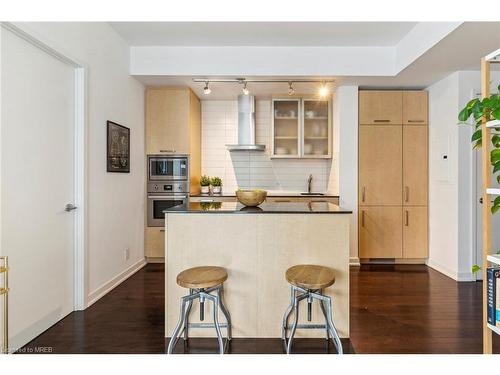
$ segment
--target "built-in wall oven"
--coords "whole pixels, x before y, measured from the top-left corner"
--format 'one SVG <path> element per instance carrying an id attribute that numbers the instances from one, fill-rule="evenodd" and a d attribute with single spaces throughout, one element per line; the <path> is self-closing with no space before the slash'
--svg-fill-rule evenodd
<path id="1" fill-rule="evenodd" d="M 167 209 L 181 209 L 188 203 L 189 197 L 189 157 L 186 155 L 148 155 L 147 209 L 147 225 L 151 227 L 164 226 L 164 215 L 163 211 Z"/>

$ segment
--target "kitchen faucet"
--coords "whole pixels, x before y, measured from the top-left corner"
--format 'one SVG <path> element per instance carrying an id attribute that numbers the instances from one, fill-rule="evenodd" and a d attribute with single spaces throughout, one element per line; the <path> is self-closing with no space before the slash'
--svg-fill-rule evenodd
<path id="1" fill-rule="evenodd" d="M 308 179 L 308 192 L 310 195 L 311 191 L 311 188 L 312 184 L 313 176 L 311 173 Z"/>

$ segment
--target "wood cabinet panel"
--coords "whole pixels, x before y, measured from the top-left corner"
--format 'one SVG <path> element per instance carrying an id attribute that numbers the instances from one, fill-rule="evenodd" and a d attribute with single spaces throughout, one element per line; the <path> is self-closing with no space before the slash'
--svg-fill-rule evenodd
<path id="1" fill-rule="evenodd" d="M 146 154 L 171 153 L 189 153 L 189 107 L 190 103 L 189 98 L 190 90 L 181 88 L 177 89 L 171 88 L 148 88 L 146 92 Z"/>
<path id="2" fill-rule="evenodd" d="M 428 211 L 426 206 L 415 206 L 413 207 L 403 207 L 403 258 L 428 258 Z"/>
<path id="3" fill-rule="evenodd" d="M 403 126 L 403 205 L 428 205 L 428 127 L 423 125 L 418 126 Z"/>
<path id="4" fill-rule="evenodd" d="M 164 257 L 165 251 L 165 229 L 162 227 L 145 227 L 145 256 L 149 258 L 160 258 Z"/>
<path id="5" fill-rule="evenodd" d="M 403 112 L 402 116 L 404 125 L 417 125 L 428 124 L 428 95 L 427 91 L 403 91 L 402 98 L 403 107 Z"/>
<path id="6" fill-rule="evenodd" d="M 402 122 L 402 91 L 359 91 L 359 124 L 375 125 L 379 124 L 392 125 L 400 125 Z"/>
<path id="7" fill-rule="evenodd" d="M 402 203 L 402 126 L 375 125 L 359 126 L 359 205 L 397 205 Z"/>
<path id="8" fill-rule="evenodd" d="M 402 251 L 402 213 L 401 206 L 365 206 L 360 208 L 358 219 L 359 219 L 359 258 L 401 258 L 403 254 Z"/>

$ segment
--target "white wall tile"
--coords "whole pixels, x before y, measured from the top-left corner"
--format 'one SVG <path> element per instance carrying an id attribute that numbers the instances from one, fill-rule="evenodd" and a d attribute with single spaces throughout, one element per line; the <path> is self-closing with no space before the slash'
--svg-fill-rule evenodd
<path id="1" fill-rule="evenodd" d="M 237 101 L 202 101 L 202 173 L 212 176 L 220 176 L 223 181 L 223 191 L 229 193 L 239 188 L 259 188 L 271 190 L 284 190 L 303 191 L 307 189 L 307 181 L 309 174 L 313 175 L 313 191 L 323 192 L 327 190 L 330 175 L 331 161 L 319 159 L 315 160 L 297 159 L 271 159 L 269 155 L 271 144 L 271 100 L 256 100 L 256 140 L 258 144 L 266 144 L 267 152 L 228 152 L 225 144 L 236 144 L 238 137 L 237 132 L 238 122 Z"/>

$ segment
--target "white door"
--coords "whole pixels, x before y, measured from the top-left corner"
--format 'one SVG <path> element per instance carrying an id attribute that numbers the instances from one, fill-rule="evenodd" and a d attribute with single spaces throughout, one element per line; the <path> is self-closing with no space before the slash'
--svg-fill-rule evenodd
<path id="1" fill-rule="evenodd" d="M 9 256 L 10 269 L 10 351 L 15 350 L 29 341 L 74 310 L 74 258 L 75 236 L 74 231 L 75 211 L 65 212 L 65 205 L 74 202 L 75 69 L 9 31 L 1 30 L 1 236 L 1 253 Z"/>

